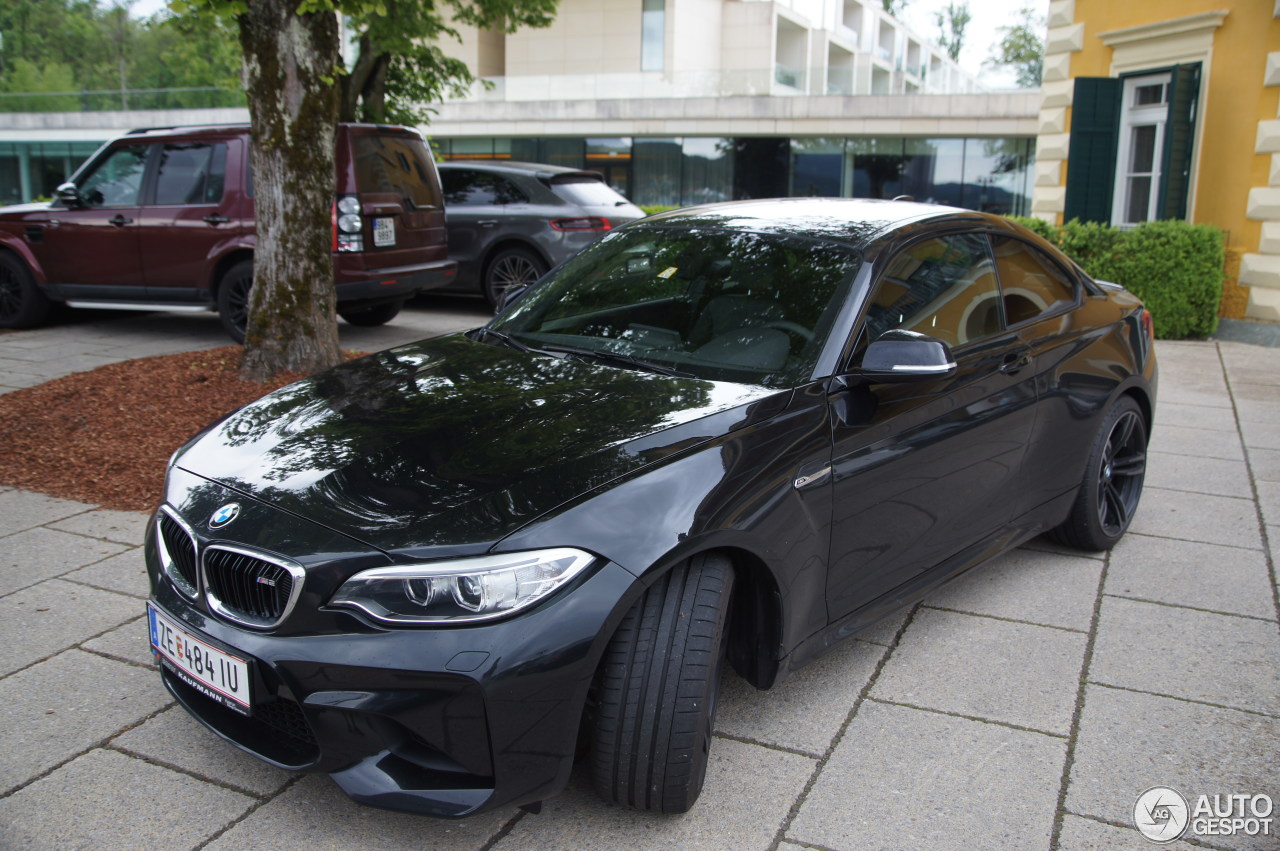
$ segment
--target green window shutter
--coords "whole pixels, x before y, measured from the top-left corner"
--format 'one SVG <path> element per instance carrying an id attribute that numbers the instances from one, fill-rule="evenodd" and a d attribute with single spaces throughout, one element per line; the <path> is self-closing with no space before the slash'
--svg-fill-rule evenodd
<path id="1" fill-rule="evenodd" d="M 1115 78 L 1081 78 L 1075 80 L 1071 122 L 1065 207 L 1065 220 L 1078 219 L 1109 224 L 1112 210 L 1119 119 L 1122 96 L 1122 81 Z"/>
<path id="2" fill-rule="evenodd" d="M 1174 66 L 1171 75 L 1168 115 L 1165 128 L 1157 212 L 1159 219 L 1186 219 L 1187 203 L 1201 71 L 1200 63 Z"/>

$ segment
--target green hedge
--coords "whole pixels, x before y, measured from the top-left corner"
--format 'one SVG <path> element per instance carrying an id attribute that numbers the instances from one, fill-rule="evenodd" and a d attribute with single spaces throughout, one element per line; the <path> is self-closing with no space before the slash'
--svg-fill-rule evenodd
<path id="1" fill-rule="evenodd" d="M 1032 218 L 1010 217 L 1058 246 L 1093 277 L 1121 284 L 1142 299 L 1152 314 L 1157 337 L 1164 339 L 1206 337 L 1216 331 L 1223 284 L 1225 255 L 1223 232 L 1210 225 L 1195 225 L 1182 221 L 1155 221 L 1124 230 L 1098 223 L 1073 220 L 1060 228 Z"/>
<path id="2" fill-rule="evenodd" d="M 647 215 L 653 215 L 661 212 L 665 212 L 671 210 L 678 209 L 678 206 L 674 205 L 638 205 L 643 212 Z"/>

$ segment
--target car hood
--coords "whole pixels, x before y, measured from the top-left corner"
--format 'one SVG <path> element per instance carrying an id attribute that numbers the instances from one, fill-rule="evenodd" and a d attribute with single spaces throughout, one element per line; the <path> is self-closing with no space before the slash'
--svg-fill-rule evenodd
<path id="1" fill-rule="evenodd" d="M 470 551 L 495 542 L 567 500 L 740 426 L 760 410 L 751 403 L 780 393 L 754 386 L 666 376 L 490 346 L 456 335 L 392 349 L 350 362 L 273 392 L 213 425 L 179 452 L 176 466 L 385 550 L 426 556 Z"/>
<path id="2" fill-rule="evenodd" d="M 49 202 L 31 202 L 0 207 L 0 218 L 19 218 L 25 214 L 37 212 L 47 212 L 51 209 Z"/>

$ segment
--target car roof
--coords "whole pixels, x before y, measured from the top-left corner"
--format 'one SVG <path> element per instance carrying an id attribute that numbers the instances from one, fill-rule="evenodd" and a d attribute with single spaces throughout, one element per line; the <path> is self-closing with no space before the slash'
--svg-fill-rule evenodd
<path id="1" fill-rule="evenodd" d="M 246 134 L 250 131 L 250 125 L 246 123 L 235 123 L 231 124 L 217 124 L 147 127 L 131 129 L 120 138 L 145 137 L 143 138 L 161 138 L 195 136 L 206 137 L 227 137 Z M 354 131 L 363 135 L 372 132 L 412 135 L 421 138 L 416 130 L 396 125 L 368 124 L 344 122 L 337 125 L 341 130 Z"/>
<path id="2" fill-rule="evenodd" d="M 967 221 L 972 224 L 999 221 L 999 217 L 953 207 L 909 201 L 838 198 L 779 198 L 728 202 L 685 208 L 654 215 L 641 221 L 651 226 L 709 226 L 747 231 L 784 233 L 841 240 L 860 247 L 889 230 L 930 219 Z"/>
<path id="3" fill-rule="evenodd" d="M 510 174 L 521 174 L 542 179 L 547 179 L 567 175 L 580 176 L 602 181 L 604 177 L 597 172 L 555 165 L 504 160 L 473 160 L 461 159 L 438 163 L 438 167 L 445 170 L 458 167 Z"/>

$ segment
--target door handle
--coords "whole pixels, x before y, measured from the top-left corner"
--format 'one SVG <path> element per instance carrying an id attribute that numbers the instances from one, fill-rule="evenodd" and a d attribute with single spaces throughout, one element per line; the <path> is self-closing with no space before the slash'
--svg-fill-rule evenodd
<path id="1" fill-rule="evenodd" d="M 133 222 L 133 218 L 126 217 L 122 214 L 118 214 L 107 221 L 109 223 L 117 227 L 122 227 Z"/>
<path id="2" fill-rule="evenodd" d="M 1007 375 L 1013 375 L 1020 371 L 1031 363 L 1031 358 L 1030 354 L 1025 352 L 1016 352 L 1007 354 L 1000 368 L 1000 372 Z"/>
<path id="3" fill-rule="evenodd" d="M 210 225 L 215 226 L 227 223 L 231 221 L 230 218 L 216 214 L 212 214 L 207 216 L 203 217 L 203 221 Z"/>
<path id="4" fill-rule="evenodd" d="M 499 224 L 498 220 L 481 220 L 476 223 L 482 227 L 488 228 L 497 226 Z"/>

